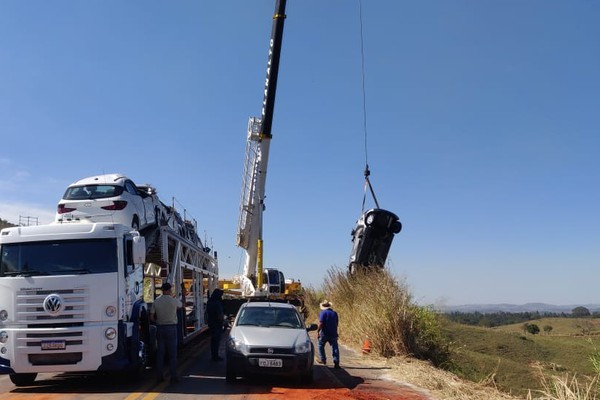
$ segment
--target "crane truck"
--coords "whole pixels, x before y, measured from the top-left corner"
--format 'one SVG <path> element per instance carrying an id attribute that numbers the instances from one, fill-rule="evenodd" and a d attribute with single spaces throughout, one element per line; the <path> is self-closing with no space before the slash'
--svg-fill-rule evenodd
<path id="1" fill-rule="evenodd" d="M 0 374 L 10 374 L 11 381 L 17 386 L 32 385 L 38 373 L 61 372 L 123 371 L 137 378 L 155 358 L 156 330 L 149 320 L 150 307 L 162 283 L 169 281 L 185 306 L 178 315 L 178 344 L 183 346 L 206 329 L 204 314 L 207 292 L 218 288 L 218 269 L 216 254 L 197 241 L 184 236 L 166 223 L 153 226 L 139 232 L 128 226 L 106 222 L 70 222 L 35 226 L 5 228 L 0 233 Z"/>
<path id="2" fill-rule="evenodd" d="M 248 122 L 247 139 L 237 235 L 237 245 L 245 251 L 245 261 L 243 274 L 234 278 L 234 282 L 238 283 L 243 297 L 275 297 L 285 294 L 285 279 L 283 274 L 279 269 L 263 268 L 263 213 L 265 209 L 265 188 L 270 145 L 272 137 L 271 130 L 274 108 L 279 65 L 285 15 L 286 0 L 277 0 L 274 13 L 270 40 L 261 117 L 251 117 Z"/>

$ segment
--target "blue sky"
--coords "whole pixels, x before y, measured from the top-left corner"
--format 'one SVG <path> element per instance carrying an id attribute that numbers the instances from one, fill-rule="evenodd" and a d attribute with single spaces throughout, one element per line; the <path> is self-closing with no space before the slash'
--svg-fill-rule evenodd
<path id="1" fill-rule="evenodd" d="M 502 1 L 425 1 L 363 0 L 368 163 L 379 205 L 398 214 L 405 228 L 394 240 L 388 259 L 390 269 L 408 284 L 415 300 L 424 304 L 507 303 L 544 302 L 558 304 L 598 303 L 597 284 L 600 278 L 600 134 L 600 46 L 600 3 L 593 1 L 512 0 Z M 228 278 L 242 270 L 243 253 L 235 244 L 247 120 L 260 112 L 274 0 L 186 1 L 4 1 L 0 2 L 0 217 L 17 224 L 20 216 L 37 216 L 42 224 L 51 221 L 57 203 L 67 185 L 86 176 L 117 172 L 157 187 L 162 200 L 170 204 L 172 196 L 198 221 L 200 233 L 218 250 L 221 275 Z M 266 266 L 281 268 L 287 276 L 318 288 L 330 267 L 346 268 L 350 251 L 350 232 L 361 212 L 365 160 L 358 0 L 288 0 L 268 174 L 264 233 Z"/>

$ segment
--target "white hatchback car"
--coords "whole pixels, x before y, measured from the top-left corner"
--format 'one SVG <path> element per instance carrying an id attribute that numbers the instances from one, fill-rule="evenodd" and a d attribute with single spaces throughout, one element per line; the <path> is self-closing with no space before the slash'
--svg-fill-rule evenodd
<path id="1" fill-rule="evenodd" d="M 138 230 L 157 223 L 158 217 L 163 214 L 162 205 L 153 188 L 147 185 L 138 187 L 128 177 L 118 174 L 107 174 L 83 179 L 71 184 L 66 190 L 57 207 L 55 222 L 59 223 L 79 221 L 96 222 L 109 222 L 122 224 Z"/>

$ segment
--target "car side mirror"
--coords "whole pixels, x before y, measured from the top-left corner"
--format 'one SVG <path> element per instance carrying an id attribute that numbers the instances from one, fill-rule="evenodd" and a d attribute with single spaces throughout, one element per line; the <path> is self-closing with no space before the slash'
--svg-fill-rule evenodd
<path id="1" fill-rule="evenodd" d="M 307 327 L 306 328 L 307 332 L 314 331 L 318 329 L 318 328 L 317 324 L 313 324 L 315 323 L 311 324 Z"/>

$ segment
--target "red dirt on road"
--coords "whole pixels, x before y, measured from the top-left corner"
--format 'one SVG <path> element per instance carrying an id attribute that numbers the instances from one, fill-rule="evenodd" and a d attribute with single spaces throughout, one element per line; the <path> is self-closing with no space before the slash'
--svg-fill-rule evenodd
<path id="1" fill-rule="evenodd" d="M 310 388 L 298 389 L 274 387 L 269 394 L 255 394 L 243 397 L 249 400 L 281 399 L 292 400 L 305 400 L 309 399 L 316 400 L 417 400 L 431 400 L 431 398 L 408 387 L 391 382 L 376 381 L 374 382 L 366 382 L 353 389 L 345 388 L 323 389 L 312 389 Z"/>

